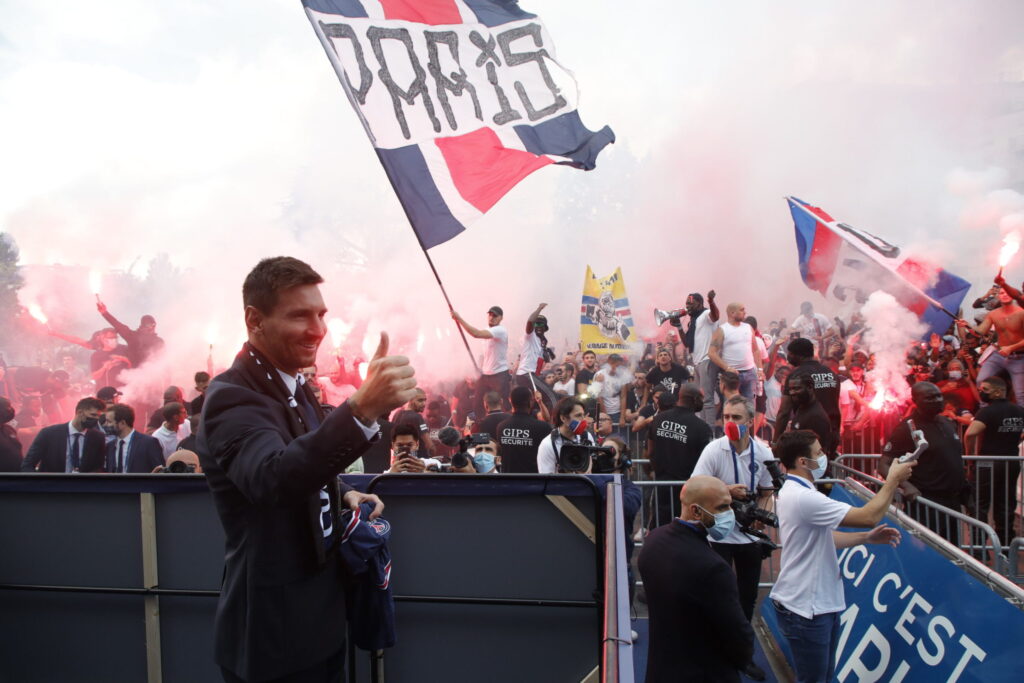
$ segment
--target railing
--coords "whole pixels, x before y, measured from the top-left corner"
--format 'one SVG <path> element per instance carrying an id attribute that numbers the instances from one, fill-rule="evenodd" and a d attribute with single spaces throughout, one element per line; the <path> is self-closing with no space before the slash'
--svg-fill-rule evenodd
<path id="1" fill-rule="evenodd" d="M 624 523 L 622 511 L 622 484 L 617 481 L 607 484 L 606 491 L 604 590 L 604 631 L 602 661 L 602 683 L 633 683 L 632 642 L 630 637 L 629 604 L 629 593 L 627 582 Z"/>

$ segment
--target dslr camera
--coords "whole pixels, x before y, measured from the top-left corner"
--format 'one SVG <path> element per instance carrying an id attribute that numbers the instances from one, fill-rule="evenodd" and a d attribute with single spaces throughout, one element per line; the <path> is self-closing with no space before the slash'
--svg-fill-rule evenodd
<path id="1" fill-rule="evenodd" d="M 471 434 L 460 438 L 458 431 L 450 427 L 444 427 L 438 434 L 438 440 L 443 444 L 457 450 L 450 458 L 450 464 L 442 464 L 437 470 L 441 472 L 449 472 L 453 469 L 461 469 L 472 463 L 472 457 L 468 452 L 469 448 L 489 443 L 492 439 L 490 435 L 482 433 Z"/>
<path id="2" fill-rule="evenodd" d="M 160 473 L 181 474 L 186 474 L 195 473 L 195 464 L 187 463 L 181 460 L 177 460 L 168 466 L 161 468 Z"/>
<path id="3" fill-rule="evenodd" d="M 734 500 L 732 503 L 737 525 L 743 533 L 756 538 L 763 558 L 767 559 L 773 551 L 779 548 L 765 533 L 753 528 L 754 524 L 758 523 L 777 528 L 779 523 L 777 515 L 770 511 L 758 506 L 756 493 L 751 491 L 746 498 Z M 772 479 L 773 491 L 777 493 L 786 479 L 780 469 L 778 460 L 772 459 L 763 462 Z"/>
<path id="4" fill-rule="evenodd" d="M 561 448 L 558 458 L 558 471 L 569 473 L 577 473 L 586 472 L 589 468 L 591 474 L 607 474 L 627 470 L 632 464 L 628 451 L 621 454 L 617 463 L 615 449 L 607 446 L 593 446 L 585 444 L 565 443 Z"/>

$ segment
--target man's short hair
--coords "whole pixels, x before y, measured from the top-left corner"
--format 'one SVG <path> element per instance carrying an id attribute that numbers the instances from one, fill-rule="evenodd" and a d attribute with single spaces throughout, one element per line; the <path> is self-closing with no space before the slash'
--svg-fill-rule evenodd
<path id="1" fill-rule="evenodd" d="M 587 408 L 582 401 L 573 396 L 568 396 L 561 399 L 556 405 L 552 417 L 552 421 L 556 427 L 560 425 L 560 418 L 569 416 L 577 405 L 585 409 Z"/>
<path id="2" fill-rule="evenodd" d="M 421 430 L 418 422 L 407 420 L 397 422 L 394 427 L 391 438 L 392 444 L 396 441 L 397 437 L 402 436 L 413 436 L 421 446 Z"/>
<path id="3" fill-rule="evenodd" d="M 94 397 L 85 397 L 78 401 L 75 407 L 75 413 L 90 410 L 105 410 L 106 406 L 106 402 Z"/>
<path id="4" fill-rule="evenodd" d="M 995 376 L 990 376 L 978 384 L 987 383 L 996 390 L 1001 391 L 1005 395 L 1008 389 L 1007 384 L 1001 377 Z"/>
<path id="5" fill-rule="evenodd" d="M 513 408 L 520 411 L 528 411 L 532 405 L 533 394 L 529 388 L 522 386 L 516 386 L 511 390 L 510 397 L 510 401 Z"/>
<path id="6" fill-rule="evenodd" d="M 163 399 L 165 402 L 172 401 L 176 399 L 183 394 L 182 388 L 172 385 L 166 388 L 163 393 Z"/>
<path id="7" fill-rule="evenodd" d="M 787 348 L 788 352 L 795 356 L 803 358 L 813 358 L 814 354 L 814 347 L 811 340 L 801 337 L 790 342 Z"/>
<path id="8" fill-rule="evenodd" d="M 267 314 L 272 312 L 277 303 L 281 292 L 297 286 L 322 284 L 323 279 L 312 267 L 300 260 L 292 257 L 280 256 L 261 260 L 247 275 L 242 287 L 243 303 Z"/>
<path id="9" fill-rule="evenodd" d="M 498 407 L 501 405 L 501 397 L 499 393 L 495 391 L 488 391 L 484 396 L 484 402 L 487 408 Z"/>
<path id="10" fill-rule="evenodd" d="M 724 371 L 719 374 L 719 378 L 723 388 L 732 391 L 738 391 L 740 387 L 740 377 L 738 373 L 731 371 Z"/>
<path id="11" fill-rule="evenodd" d="M 107 412 L 113 414 L 113 418 L 115 422 L 125 422 L 130 427 L 134 427 L 135 415 L 135 411 L 130 405 L 124 404 L 115 404 L 107 408 Z"/>
<path id="12" fill-rule="evenodd" d="M 778 458 L 787 469 L 792 469 L 796 466 L 796 462 L 799 458 L 810 457 L 812 444 L 819 438 L 812 430 L 793 430 L 781 434 L 773 452 L 776 458 Z"/>
<path id="13" fill-rule="evenodd" d="M 587 349 L 589 350 L 584 351 L 581 357 L 585 357 L 589 355 L 594 356 L 596 357 L 596 353 L 594 351 Z"/>
<path id="14" fill-rule="evenodd" d="M 210 381 L 211 377 L 210 374 L 204 371 L 200 371 L 195 373 L 194 378 L 194 382 L 197 384 Z"/>
<path id="15" fill-rule="evenodd" d="M 667 410 L 673 407 L 677 403 L 677 398 L 672 391 L 666 390 L 656 396 L 656 402 L 658 410 Z"/>
<path id="16" fill-rule="evenodd" d="M 739 405 L 743 407 L 747 414 L 748 419 L 752 420 L 755 416 L 755 407 L 752 401 L 740 395 L 736 395 L 726 400 L 725 405 Z"/>
<path id="17" fill-rule="evenodd" d="M 172 402 L 165 405 L 161 410 L 161 414 L 165 422 L 177 417 L 184 408 L 183 403 Z"/>

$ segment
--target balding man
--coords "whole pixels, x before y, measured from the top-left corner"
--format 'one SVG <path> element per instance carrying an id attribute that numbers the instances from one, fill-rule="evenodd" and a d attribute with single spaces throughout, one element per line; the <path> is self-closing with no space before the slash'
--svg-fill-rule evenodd
<path id="1" fill-rule="evenodd" d="M 166 464 L 166 468 L 172 471 L 181 467 L 184 474 L 190 472 L 199 473 L 203 472 L 198 456 L 195 452 L 187 449 L 180 449 L 171 454 L 167 459 Z M 158 467 L 153 470 L 154 474 L 163 471 L 164 467 Z M 178 465 L 172 469 L 172 465 L 179 462 L 183 465 Z"/>
<path id="2" fill-rule="evenodd" d="M 709 358 L 723 372 L 736 372 L 740 378 L 740 394 L 749 400 L 753 401 L 758 380 L 764 380 L 761 354 L 752 327 L 745 322 L 746 314 L 745 306 L 740 303 L 730 303 L 727 308 L 727 320 L 714 331 L 709 348 Z"/>
<path id="3" fill-rule="evenodd" d="M 680 493 L 681 513 L 679 518 L 652 531 L 646 538 L 638 563 L 649 606 L 650 634 L 646 683 L 693 681 L 740 681 L 740 672 L 752 659 L 754 633 L 740 605 L 735 576 L 731 568 L 709 545 L 708 537 L 723 539 L 735 523 L 729 490 L 723 482 L 711 476 L 693 476 Z"/>

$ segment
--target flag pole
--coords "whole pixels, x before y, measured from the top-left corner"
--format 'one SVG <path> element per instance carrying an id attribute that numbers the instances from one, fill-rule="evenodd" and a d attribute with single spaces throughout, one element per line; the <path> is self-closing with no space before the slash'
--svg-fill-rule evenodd
<path id="1" fill-rule="evenodd" d="M 454 309 L 449 297 L 437 270 L 427 250 L 419 239 L 419 235 L 417 233 L 417 240 L 419 241 L 422 251 L 442 293 L 450 313 L 454 314 Z M 459 332 L 463 342 L 474 368 L 479 375 L 481 372 L 479 366 L 476 362 L 468 343 L 464 330 L 461 324 L 453 320 Z"/>
<path id="2" fill-rule="evenodd" d="M 959 320 L 960 317 L 951 312 L 913 283 L 900 275 L 900 279 L 904 282 L 919 295 L 928 301 L 930 305 L 949 316 L 954 320 Z M 820 222 L 835 234 L 842 237 L 829 223 L 812 212 L 805 206 L 791 197 L 787 196 L 784 198 L 792 205 L 798 207 L 809 216 L 813 218 L 816 222 Z M 886 264 L 878 262 L 888 271 L 893 272 Z"/>

